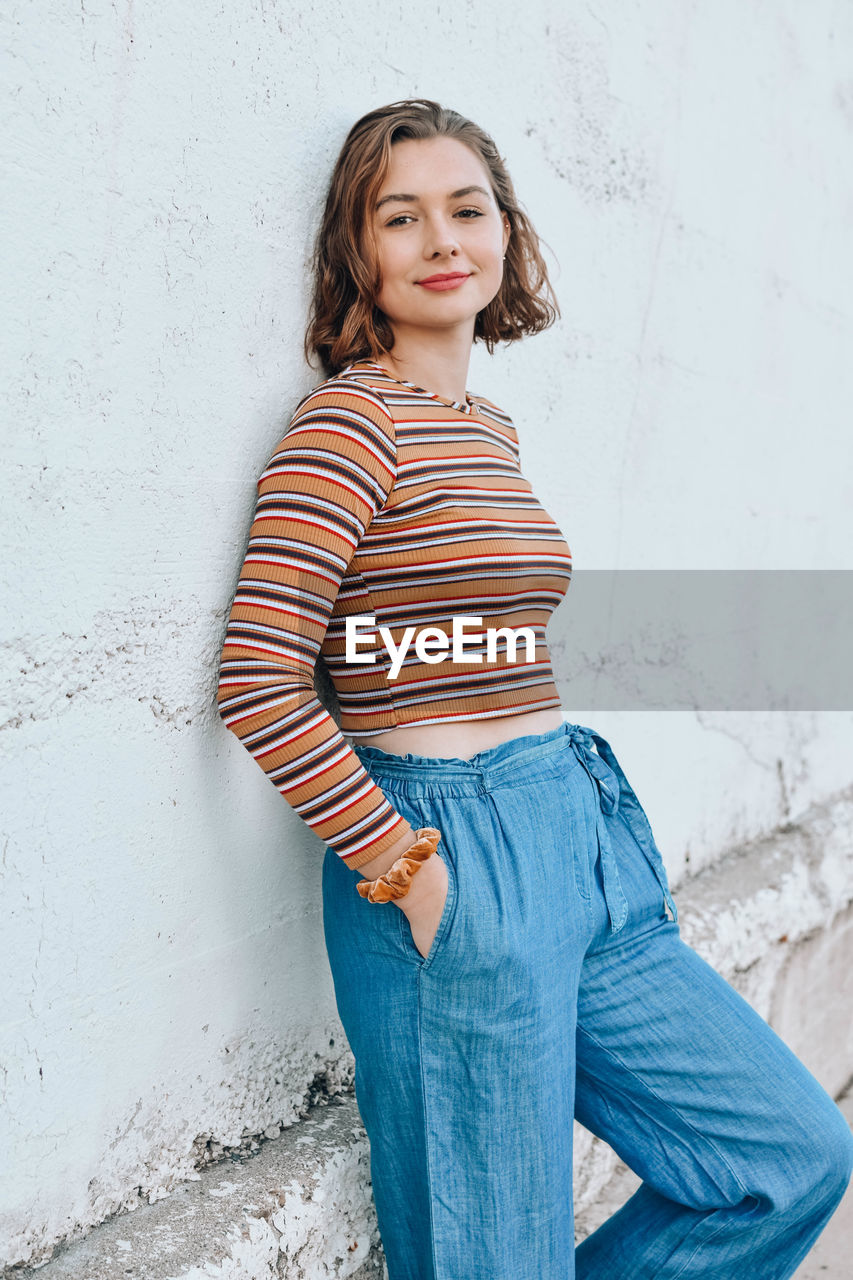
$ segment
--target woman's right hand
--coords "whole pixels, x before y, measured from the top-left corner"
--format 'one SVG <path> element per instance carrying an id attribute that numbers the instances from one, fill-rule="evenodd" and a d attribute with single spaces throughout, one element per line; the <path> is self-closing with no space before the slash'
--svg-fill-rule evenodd
<path id="1" fill-rule="evenodd" d="M 436 851 L 423 863 L 414 875 L 408 892 L 404 897 L 394 900 L 396 904 L 407 916 L 416 948 L 424 958 L 428 956 L 442 916 L 449 889 L 449 874 L 444 861 Z"/>

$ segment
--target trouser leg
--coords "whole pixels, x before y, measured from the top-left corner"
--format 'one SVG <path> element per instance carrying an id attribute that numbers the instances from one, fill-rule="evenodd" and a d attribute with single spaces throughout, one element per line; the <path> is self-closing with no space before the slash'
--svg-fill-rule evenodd
<path id="1" fill-rule="evenodd" d="M 326 946 L 334 983 L 337 1009 L 355 1059 L 355 1098 L 369 1139 L 372 1189 L 383 1248 L 391 1280 L 437 1280 L 432 1263 L 431 1197 L 426 1148 L 426 1126 L 421 1075 L 417 967 L 404 955 L 400 931 L 400 909 L 392 903 L 373 904 L 360 897 L 355 887 L 359 874 L 345 867 L 331 849 L 325 856 L 323 871 L 323 914 Z"/>
<path id="2" fill-rule="evenodd" d="M 605 1141 L 644 1181 L 627 1203 L 577 1247 L 577 1277 L 599 1280 L 720 1280 L 748 1275 L 751 1280 L 787 1280 L 804 1258 L 844 1194 L 853 1166 L 853 1137 L 838 1107 L 800 1061 L 743 997 L 679 937 L 678 926 L 663 914 L 659 886 L 632 833 L 617 812 L 606 819 L 630 910 L 624 929 L 612 936 L 603 928 L 584 960 L 579 991 L 576 1036 L 576 1118 Z"/>
<path id="3" fill-rule="evenodd" d="M 451 801 L 431 796 L 427 808 L 409 808 L 399 793 L 393 802 L 414 826 L 433 825 L 443 832 L 440 852 L 449 866 L 450 893 L 435 945 L 425 961 L 416 951 L 406 919 L 394 904 L 369 904 L 355 892 L 351 873 L 327 857 L 324 866 L 324 923 L 339 1012 L 356 1060 L 356 1097 L 369 1136 L 377 1215 L 391 1280 L 570 1280 L 573 1266 L 572 1137 L 574 1102 L 574 1017 L 580 963 L 589 939 L 588 872 L 574 863 L 567 842 L 569 806 L 565 789 L 552 767 L 544 780 L 514 778 L 498 791 Z"/>

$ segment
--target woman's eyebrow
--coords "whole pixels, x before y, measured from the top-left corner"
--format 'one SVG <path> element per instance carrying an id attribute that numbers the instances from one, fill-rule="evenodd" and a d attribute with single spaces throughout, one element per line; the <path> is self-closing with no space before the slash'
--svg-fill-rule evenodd
<path id="1" fill-rule="evenodd" d="M 416 203 L 420 202 L 420 197 L 412 194 L 389 194 L 382 197 L 375 206 L 375 211 L 387 202 L 392 201 L 411 203 Z M 454 199 L 463 197 L 473 192 L 479 192 L 488 198 L 489 194 L 485 189 L 478 185 L 470 185 L 455 191 L 449 194 L 448 199 Z"/>

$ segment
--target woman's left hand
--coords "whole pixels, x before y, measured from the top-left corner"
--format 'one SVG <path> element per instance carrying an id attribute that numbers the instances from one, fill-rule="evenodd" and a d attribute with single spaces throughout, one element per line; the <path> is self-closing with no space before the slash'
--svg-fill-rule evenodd
<path id="1" fill-rule="evenodd" d="M 438 853 L 432 853 L 420 867 L 413 877 L 408 893 L 404 897 L 394 900 L 408 918 L 416 948 L 424 958 L 428 956 L 442 916 L 449 889 L 449 874 L 445 863 Z"/>

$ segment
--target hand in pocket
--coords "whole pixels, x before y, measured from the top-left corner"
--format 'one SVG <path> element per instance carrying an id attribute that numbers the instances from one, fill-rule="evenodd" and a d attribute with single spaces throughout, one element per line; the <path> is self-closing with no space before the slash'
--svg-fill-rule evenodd
<path id="1" fill-rule="evenodd" d="M 413 879 L 408 894 L 396 901 L 407 917 L 415 946 L 423 958 L 427 957 L 434 941 L 443 912 L 449 890 L 449 874 L 445 863 L 438 853 L 433 853 L 423 864 Z"/>

